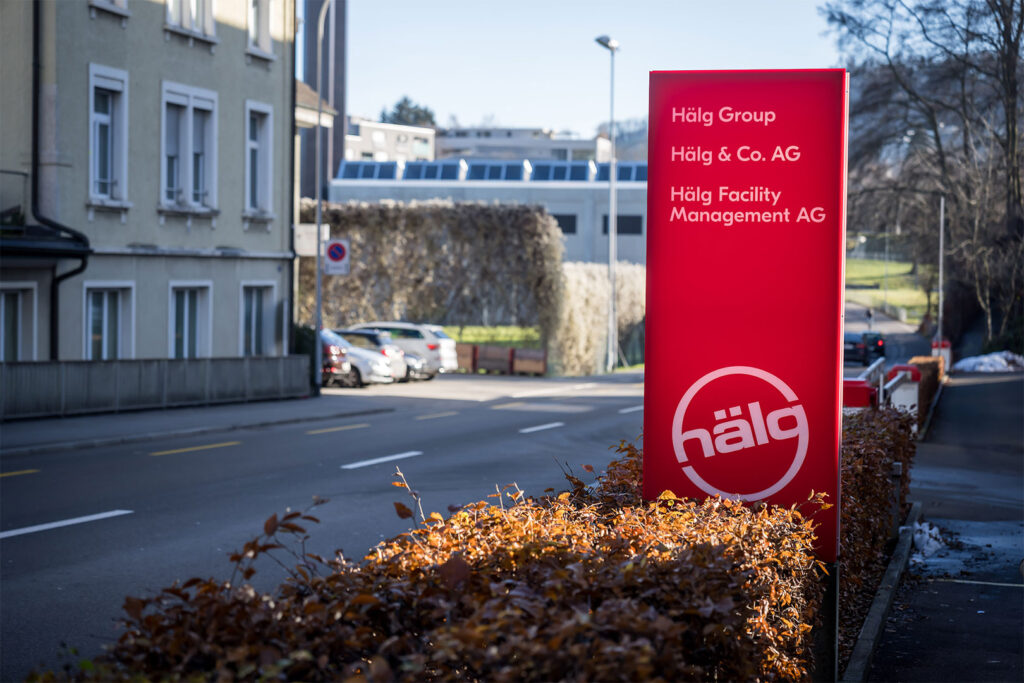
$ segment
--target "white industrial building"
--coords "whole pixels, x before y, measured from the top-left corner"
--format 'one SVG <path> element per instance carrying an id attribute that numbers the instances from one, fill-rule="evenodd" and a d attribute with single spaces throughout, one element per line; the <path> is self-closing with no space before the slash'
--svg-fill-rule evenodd
<path id="1" fill-rule="evenodd" d="M 608 164 L 591 161 L 553 161 L 545 159 L 493 160 L 485 161 L 460 158 L 420 162 L 399 162 L 345 161 L 340 166 L 336 178 L 330 182 L 328 199 L 333 202 L 393 200 L 403 202 L 442 199 L 540 205 L 555 217 L 565 237 L 565 261 L 608 262 L 607 226 L 609 199 Z M 618 260 L 644 264 L 646 259 L 647 191 L 647 162 L 623 162 L 616 164 Z"/>

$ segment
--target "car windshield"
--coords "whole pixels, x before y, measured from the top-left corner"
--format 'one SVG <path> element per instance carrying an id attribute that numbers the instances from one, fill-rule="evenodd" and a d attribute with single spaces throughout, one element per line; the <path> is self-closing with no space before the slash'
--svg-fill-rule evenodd
<path id="1" fill-rule="evenodd" d="M 321 330 L 321 338 L 323 342 L 332 345 L 341 346 L 339 347 L 347 348 L 351 347 L 351 344 L 343 338 L 331 330 Z"/>
<path id="2" fill-rule="evenodd" d="M 451 337 L 446 334 L 439 326 L 435 328 L 430 328 L 430 331 L 437 337 L 441 339 L 451 339 Z"/>
<path id="3" fill-rule="evenodd" d="M 354 334 L 350 332 L 347 332 L 345 338 L 351 345 L 361 348 L 376 350 L 378 346 L 372 338 L 368 336 L 360 334 Z"/>

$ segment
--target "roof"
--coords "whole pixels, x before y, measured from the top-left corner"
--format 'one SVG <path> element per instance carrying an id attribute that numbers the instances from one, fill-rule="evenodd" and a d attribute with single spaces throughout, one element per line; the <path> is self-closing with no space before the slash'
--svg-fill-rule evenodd
<path id="1" fill-rule="evenodd" d="M 314 110 L 318 110 L 318 96 L 317 91 L 301 80 L 296 80 L 296 107 Z M 323 113 L 332 116 L 337 116 L 338 112 L 334 109 L 324 100 L 322 104 Z"/>

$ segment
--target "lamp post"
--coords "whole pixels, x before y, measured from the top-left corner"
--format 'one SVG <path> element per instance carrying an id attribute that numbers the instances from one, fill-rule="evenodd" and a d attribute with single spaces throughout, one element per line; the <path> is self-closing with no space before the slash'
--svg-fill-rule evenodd
<path id="1" fill-rule="evenodd" d="M 322 60 L 324 27 L 327 11 L 334 5 L 334 0 L 325 0 L 321 6 L 318 18 L 317 47 L 317 91 L 318 107 L 315 131 L 315 161 L 316 245 L 316 308 L 314 336 L 315 353 L 314 357 L 315 393 L 319 395 L 323 377 L 322 369 L 323 359 L 322 341 L 320 337 L 322 322 L 322 223 L 321 136 L 322 98 Z"/>
<path id="2" fill-rule="evenodd" d="M 611 150 L 609 164 L 609 203 L 608 226 L 609 251 L 608 256 L 608 272 L 610 291 L 607 338 L 608 338 L 606 371 L 610 373 L 615 369 L 617 358 L 616 272 L 617 250 L 617 217 L 615 149 L 614 108 L 614 56 L 620 45 L 616 40 L 606 35 L 595 38 L 597 43 L 610 51 L 610 101 L 609 134 Z"/>
<path id="3" fill-rule="evenodd" d="M 944 297 L 944 219 L 945 207 L 944 194 L 940 194 L 940 218 L 938 280 L 938 298 L 937 327 L 935 341 L 939 343 L 940 354 L 942 346 L 942 329 Z"/>

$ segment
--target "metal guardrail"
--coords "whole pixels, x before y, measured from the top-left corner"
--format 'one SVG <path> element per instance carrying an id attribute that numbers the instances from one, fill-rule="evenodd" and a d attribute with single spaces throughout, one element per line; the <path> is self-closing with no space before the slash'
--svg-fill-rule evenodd
<path id="1" fill-rule="evenodd" d="M 881 379 L 884 374 L 886 358 L 884 357 L 880 357 L 857 376 L 857 379 L 866 381 L 872 384 L 880 383 Z"/>

